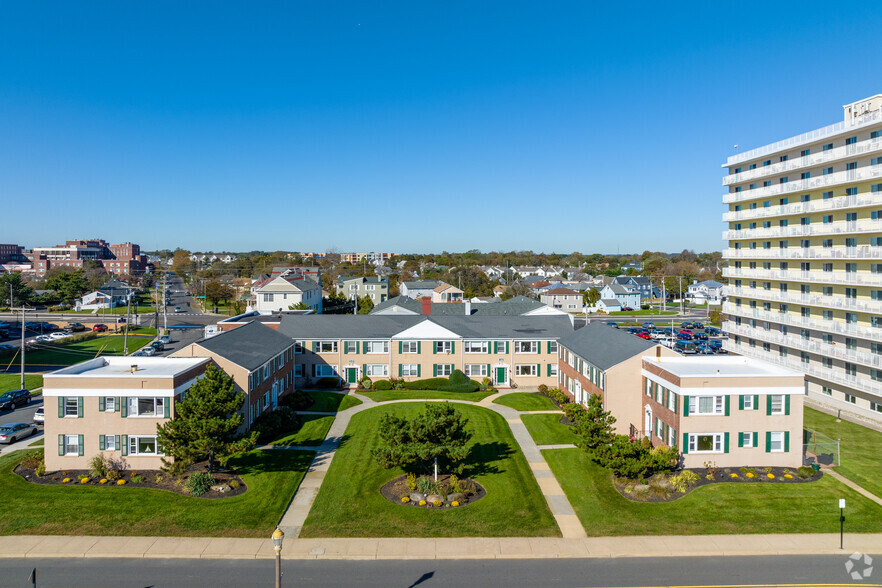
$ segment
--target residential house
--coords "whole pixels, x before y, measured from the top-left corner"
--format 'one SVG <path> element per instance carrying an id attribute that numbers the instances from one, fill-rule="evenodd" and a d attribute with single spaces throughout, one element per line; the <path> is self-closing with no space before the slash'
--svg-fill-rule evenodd
<path id="1" fill-rule="evenodd" d="M 803 402 L 805 391 L 805 378 L 802 373 L 756 359 L 742 356 L 670 357 L 650 355 L 642 358 L 642 432 L 656 445 L 679 446 L 685 468 L 699 468 L 709 462 L 718 467 L 760 466 L 797 467 L 803 465 Z"/>
<path id="2" fill-rule="evenodd" d="M 721 303 L 726 294 L 726 285 L 714 280 L 707 280 L 700 282 L 694 279 L 692 284 L 688 286 L 687 297 L 696 303 L 702 303 L 706 302 L 713 303 Z"/>
<path id="3" fill-rule="evenodd" d="M 321 314 L 322 304 L 322 291 L 320 282 L 294 268 L 287 268 L 277 274 L 274 270 L 273 275 L 259 278 L 252 286 L 253 297 L 249 300 L 248 310 L 269 311 L 281 311 L 288 310 L 293 306 L 301 303 Z"/>
<path id="4" fill-rule="evenodd" d="M 388 299 L 389 287 L 389 282 L 388 278 L 382 277 L 339 277 L 336 286 L 336 291 L 338 295 L 342 295 L 351 300 L 358 298 L 368 298 L 376 304 L 384 302 Z"/>
<path id="5" fill-rule="evenodd" d="M 626 272 L 632 270 L 636 272 L 644 271 L 643 270 L 644 265 L 643 265 L 642 261 L 633 260 L 621 266 L 621 271 Z"/>
<path id="6" fill-rule="evenodd" d="M 76 301 L 75 310 L 93 310 L 105 308 L 110 308 L 126 305 L 134 296 L 134 289 L 127 284 L 119 280 L 113 279 L 102 285 L 99 289 L 84 295 Z"/>
<path id="7" fill-rule="evenodd" d="M 256 320 L 227 331 L 221 332 L 210 338 L 202 339 L 173 353 L 170 357 L 209 358 L 233 379 L 236 391 L 245 393 L 245 402 L 242 411 L 244 418 L 243 430 L 247 430 L 257 417 L 278 406 L 279 399 L 293 392 L 295 383 L 294 370 L 295 344 L 290 338 Z"/>
<path id="8" fill-rule="evenodd" d="M 557 384 L 557 340 L 572 331 L 570 319 L 564 316 L 487 316 L 478 314 L 473 316 L 457 315 L 432 316 L 418 315 L 404 316 L 370 315 L 343 316 L 335 315 L 283 317 L 278 331 L 294 339 L 299 346 L 296 371 L 299 386 L 326 377 L 336 377 L 353 386 L 365 375 L 375 380 L 399 377 L 408 380 L 448 376 L 455 370 L 461 370 L 470 378 L 480 381 L 485 377 L 490 378 L 494 385 L 505 389 L 515 383 L 519 386 L 533 389 L 541 384 L 552 386 Z"/>
<path id="9" fill-rule="evenodd" d="M 601 298 L 605 300 L 614 299 L 618 301 L 623 308 L 639 309 L 641 296 L 639 292 L 630 288 L 613 283 L 605 286 L 600 291 Z"/>
<path id="10" fill-rule="evenodd" d="M 582 303 L 582 296 L 579 292 L 566 288 L 558 288 L 546 291 L 540 295 L 540 301 L 545 304 L 554 308 L 565 310 L 569 312 L 574 312 L 578 311 L 584 306 Z"/>
<path id="11" fill-rule="evenodd" d="M 660 297 L 660 291 L 655 287 L 650 278 L 642 276 L 619 276 L 614 279 L 614 283 L 633 290 L 637 291 L 640 295 L 641 300 L 648 302 L 652 299 Z"/>
<path id="12" fill-rule="evenodd" d="M 425 297 L 433 298 L 435 288 L 442 284 L 442 282 L 434 280 L 422 280 L 420 281 L 405 281 L 400 284 L 400 294 L 416 300 Z"/>
<path id="13" fill-rule="evenodd" d="M 464 292 L 460 289 L 449 284 L 443 282 L 433 289 L 432 300 L 434 302 L 446 303 L 455 302 L 462 302 Z"/>
<path id="14" fill-rule="evenodd" d="M 90 460 L 101 453 L 122 460 L 133 470 L 155 470 L 161 467 L 162 452 L 156 441 L 156 428 L 174 416 L 174 405 L 204 371 L 210 359 L 202 357 L 192 358 L 101 356 L 45 375 L 42 395 L 44 402 L 45 465 L 47 471 L 88 470 Z"/>
<path id="15" fill-rule="evenodd" d="M 493 293 L 495 297 L 501 297 L 503 293 L 507 290 L 508 286 L 502 285 L 498 285 L 493 287 Z"/>
<path id="16" fill-rule="evenodd" d="M 460 315 L 469 316 L 479 314 L 487 316 L 550 316 L 559 315 L 568 316 L 572 323 L 573 317 L 563 310 L 553 308 L 534 299 L 520 296 L 492 304 L 474 304 L 469 300 L 462 304 L 436 303 L 424 298 L 416 301 L 404 296 L 398 296 L 374 307 L 370 313 L 372 315 L 406 316 L 411 315 L 448 315 L 453 316 Z"/>
<path id="17" fill-rule="evenodd" d="M 644 355 L 658 353 L 665 357 L 679 355 L 655 342 L 642 339 L 599 322 L 594 321 L 560 339 L 558 379 L 560 389 L 569 395 L 574 402 L 585 405 L 591 394 L 599 395 L 603 401 L 604 408 L 616 418 L 615 433 L 629 435 L 639 430 L 642 412 L 641 388 L 642 382 L 640 372 Z"/>
<path id="18" fill-rule="evenodd" d="M 601 312 L 617 312 L 622 310 L 622 305 L 618 300 L 614 299 L 605 299 L 601 298 L 596 304 L 596 309 Z"/>

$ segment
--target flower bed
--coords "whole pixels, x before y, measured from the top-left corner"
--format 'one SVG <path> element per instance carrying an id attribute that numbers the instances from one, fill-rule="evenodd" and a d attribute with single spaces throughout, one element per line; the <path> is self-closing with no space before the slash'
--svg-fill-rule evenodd
<path id="1" fill-rule="evenodd" d="M 726 483 L 758 484 L 805 483 L 817 481 L 823 474 L 806 467 L 799 468 L 763 467 L 717 468 L 711 465 L 704 468 L 686 469 L 667 474 L 658 474 L 645 480 L 631 480 L 623 478 L 614 478 L 614 486 L 625 498 L 637 502 L 669 502 L 682 497 L 698 487 L 711 484 Z"/>
<path id="2" fill-rule="evenodd" d="M 468 478 L 457 480 L 455 476 L 445 475 L 439 475 L 437 487 L 429 492 L 421 492 L 413 485 L 416 480 L 413 476 L 403 475 L 391 480 L 382 486 L 380 490 L 382 495 L 391 502 L 400 506 L 437 509 L 458 508 L 475 502 L 486 496 L 486 491 L 480 484 Z M 456 493 L 450 490 L 461 490 Z M 457 485 L 462 487 L 450 488 Z"/>
<path id="3" fill-rule="evenodd" d="M 88 486 L 121 487 L 126 488 L 149 488 L 169 491 L 182 495 L 213 499 L 240 495 L 248 489 L 235 470 L 216 471 L 211 474 L 212 484 L 206 486 L 204 493 L 199 494 L 200 490 L 193 491 L 187 481 L 191 476 L 207 471 L 207 463 L 203 462 L 189 467 L 185 475 L 178 477 L 156 471 L 143 472 L 131 471 L 120 472 L 114 476 L 96 477 L 86 470 L 68 470 L 56 472 L 47 472 L 41 476 L 36 475 L 35 469 L 18 465 L 12 471 L 31 483 L 43 485 Z"/>

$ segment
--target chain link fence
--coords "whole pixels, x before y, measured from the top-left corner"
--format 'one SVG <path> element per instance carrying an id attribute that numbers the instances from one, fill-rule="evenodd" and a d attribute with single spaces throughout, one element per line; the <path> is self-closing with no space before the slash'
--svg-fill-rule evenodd
<path id="1" fill-rule="evenodd" d="M 818 464 L 824 466 L 839 466 L 841 462 L 840 459 L 840 441 L 829 437 L 811 429 L 804 429 L 803 448 L 803 461 L 805 465 Z"/>

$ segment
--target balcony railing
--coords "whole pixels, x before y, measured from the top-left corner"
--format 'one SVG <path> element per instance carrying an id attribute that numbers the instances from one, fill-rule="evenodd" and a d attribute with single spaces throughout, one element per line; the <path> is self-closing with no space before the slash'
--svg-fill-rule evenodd
<path id="1" fill-rule="evenodd" d="M 882 287 L 882 274 L 873 273 L 812 271 L 784 270 L 740 269 L 728 267 L 723 269 L 723 276 L 729 278 L 736 278 L 764 280 L 791 281 L 810 283 L 836 284 L 847 285 L 860 285 Z"/>
<path id="2" fill-rule="evenodd" d="M 804 364 L 800 358 L 784 357 L 765 351 L 761 348 L 753 347 L 742 343 L 738 345 L 730 339 L 724 342 L 724 347 L 731 352 L 759 359 L 795 370 L 823 381 L 844 386 L 854 390 L 862 391 L 882 397 L 882 386 L 865 375 L 852 376 L 839 371 L 835 368 L 826 368 L 817 363 Z"/>
<path id="3" fill-rule="evenodd" d="M 723 231 L 723 240 L 765 239 L 772 238 L 797 238 L 802 237 L 882 232 L 882 219 L 875 220 L 839 221 L 828 223 L 822 223 L 811 225 L 798 225 Z"/>
<path id="4" fill-rule="evenodd" d="M 756 288 L 749 288 L 728 286 L 728 297 L 730 301 L 734 298 L 742 298 L 807 306 L 814 306 L 829 309 L 864 312 L 875 314 L 882 314 L 882 301 L 848 298 L 840 296 L 828 296 L 808 294 L 797 292 L 782 292 L 778 290 L 767 290 Z M 733 311 L 736 307 L 732 305 Z"/>
<path id="5" fill-rule="evenodd" d="M 861 247 L 816 247 L 804 248 L 794 247 L 770 249 L 727 249 L 723 251 L 723 259 L 746 259 L 750 260 L 765 259 L 807 260 L 814 259 L 829 259 L 858 260 L 867 259 L 871 260 L 882 259 L 882 247 L 865 246 Z"/>
<path id="6" fill-rule="evenodd" d="M 879 205 L 882 200 L 882 193 L 865 192 L 854 195 L 842 195 L 831 198 L 806 202 L 796 202 L 783 205 L 776 205 L 736 211 L 730 211 L 723 214 L 723 222 L 734 222 L 764 218 L 779 217 L 849 209 L 858 207 Z"/>
<path id="7" fill-rule="evenodd" d="M 844 158 L 874 154 L 882 150 L 882 138 L 875 138 L 848 145 L 840 146 L 830 150 L 813 153 L 809 155 L 791 159 L 786 161 L 758 167 L 752 170 L 745 170 L 740 173 L 727 175 L 723 179 L 723 185 L 729 185 L 790 172 L 796 170 L 804 169 L 833 162 Z"/>
<path id="8" fill-rule="evenodd" d="M 813 190 L 834 186 L 840 184 L 868 181 L 882 177 L 882 165 L 876 164 L 852 170 L 844 170 L 834 173 L 811 178 L 795 180 L 783 183 L 760 187 L 743 191 L 724 194 L 722 199 L 724 203 L 732 203 L 760 198 Z"/>
<path id="9" fill-rule="evenodd" d="M 739 316 L 743 318 L 759 320 L 765 322 L 815 330 L 819 332 L 843 335 L 876 340 L 882 337 L 882 328 L 875 328 L 870 326 L 831 320 L 826 320 L 809 317 L 803 317 L 794 313 L 787 313 L 775 311 L 766 311 L 761 309 L 731 304 L 728 309 L 723 310 L 731 316 Z"/>

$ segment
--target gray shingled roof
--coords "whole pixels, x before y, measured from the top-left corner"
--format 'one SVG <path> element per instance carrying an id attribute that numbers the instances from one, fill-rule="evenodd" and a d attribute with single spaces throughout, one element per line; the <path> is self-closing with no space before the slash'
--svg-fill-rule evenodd
<path id="1" fill-rule="evenodd" d="M 442 282 L 435 280 L 425 280 L 421 281 L 408 281 L 401 283 L 409 289 L 433 289 L 442 283 Z"/>
<path id="2" fill-rule="evenodd" d="M 601 322 L 595 321 L 561 339 L 559 344 L 600 369 L 606 370 L 636 355 L 641 355 L 655 346 L 655 342 L 642 339 L 626 332 L 609 326 Z"/>
<path id="3" fill-rule="evenodd" d="M 374 306 L 371 312 L 373 314 L 390 307 L 397 306 L 401 307 L 419 314 L 422 312 L 422 302 L 418 301 L 406 296 L 396 296 Z"/>
<path id="4" fill-rule="evenodd" d="M 519 296 L 508 300 L 490 304 L 472 303 L 470 309 L 472 315 L 495 316 L 519 316 L 546 305 L 534 299 Z M 398 306 L 418 314 L 422 314 L 422 302 L 405 296 L 398 296 L 390 299 L 375 306 L 369 314 L 377 314 L 381 311 L 393 306 Z M 466 303 L 432 303 L 431 310 L 431 316 L 465 316 Z"/>
<path id="5" fill-rule="evenodd" d="M 222 333 L 213 337 L 197 341 L 198 345 L 250 371 L 255 370 L 293 344 L 292 339 L 269 327 L 255 321 Z"/>

